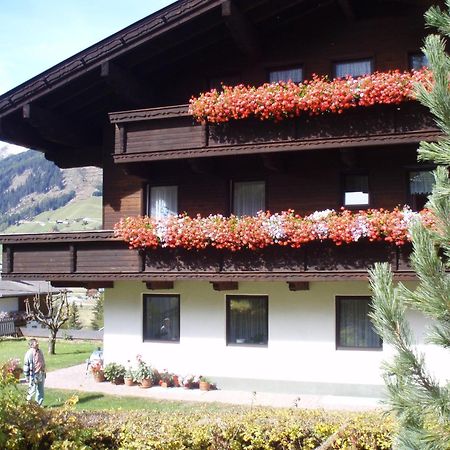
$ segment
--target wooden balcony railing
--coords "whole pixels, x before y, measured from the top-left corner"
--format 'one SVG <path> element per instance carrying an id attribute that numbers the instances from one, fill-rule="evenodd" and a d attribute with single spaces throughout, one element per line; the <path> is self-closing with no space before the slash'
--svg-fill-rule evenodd
<path id="1" fill-rule="evenodd" d="M 435 140 L 439 133 L 426 109 L 415 102 L 408 102 L 400 105 L 379 105 L 371 107 L 362 107 L 346 111 L 342 114 L 327 114 L 313 117 L 305 116 L 276 123 L 249 119 L 229 122 L 217 125 L 200 125 L 188 114 L 188 105 L 119 112 L 110 114 L 110 121 L 116 125 L 116 134 L 114 160 L 118 163 L 245 154 L 334 148 L 417 143 L 423 140 Z"/>
<path id="2" fill-rule="evenodd" d="M 68 286 L 119 280 L 164 281 L 186 280 L 225 281 L 276 281 L 299 282 L 306 281 L 367 279 L 367 268 L 379 261 L 389 262 L 397 278 L 410 279 L 415 277 L 408 264 L 410 245 L 399 247 L 382 242 L 371 243 L 366 241 L 339 246 L 326 242 L 310 243 L 299 249 L 272 247 L 258 251 L 245 250 L 236 252 L 212 249 L 202 251 L 163 248 L 144 251 L 130 250 L 124 242 L 114 238 L 112 231 L 29 234 L 0 236 L 0 240 L 3 244 L 3 279 L 38 279 L 54 281 Z"/>

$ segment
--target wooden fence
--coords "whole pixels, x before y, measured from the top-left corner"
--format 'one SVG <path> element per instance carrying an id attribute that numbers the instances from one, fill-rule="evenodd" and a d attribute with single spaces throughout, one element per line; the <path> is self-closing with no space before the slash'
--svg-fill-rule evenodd
<path id="1" fill-rule="evenodd" d="M 3 319 L 5 320 L 0 320 L 0 336 L 16 336 L 17 334 L 14 319 Z"/>

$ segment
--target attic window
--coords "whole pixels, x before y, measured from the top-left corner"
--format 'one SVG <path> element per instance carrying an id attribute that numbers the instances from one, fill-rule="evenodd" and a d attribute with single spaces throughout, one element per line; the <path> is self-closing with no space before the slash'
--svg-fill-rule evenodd
<path id="1" fill-rule="evenodd" d="M 334 64 L 334 75 L 336 78 L 340 78 L 349 76 L 353 77 L 357 77 L 370 74 L 373 72 L 373 61 L 370 59 L 358 59 L 360 60 L 343 61 L 339 61 Z"/>
<path id="2" fill-rule="evenodd" d="M 281 81 L 286 82 L 291 81 L 295 83 L 301 83 L 303 80 L 303 71 L 302 67 L 298 66 L 297 67 L 293 67 L 281 69 L 271 70 L 269 72 L 269 79 L 270 83 L 273 83 Z"/>

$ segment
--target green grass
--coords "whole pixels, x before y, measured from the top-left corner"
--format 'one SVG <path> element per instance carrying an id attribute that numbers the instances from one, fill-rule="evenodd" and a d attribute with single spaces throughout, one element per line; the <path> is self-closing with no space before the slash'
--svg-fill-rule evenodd
<path id="1" fill-rule="evenodd" d="M 90 198 L 71 203 L 53 211 L 47 211 L 36 216 L 33 220 L 34 223 L 26 223 L 7 228 L 3 233 L 36 233 L 53 231 L 56 226 L 58 232 L 79 231 L 97 229 L 101 227 L 102 207 L 102 197 L 90 197 Z M 69 224 L 56 224 L 56 220 L 65 220 L 69 220 Z M 94 220 L 89 222 L 83 226 L 82 218 L 89 218 Z M 43 225 L 38 224 L 37 222 L 43 223 Z"/>
<path id="2" fill-rule="evenodd" d="M 104 410 L 115 410 L 132 411 L 137 410 L 175 412 L 189 412 L 201 408 L 211 412 L 216 411 L 235 410 L 237 406 L 218 404 L 220 403 L 204 403 L 175 401 L 159 400 L 136 397 L 129 397 L 106 395 L 102 393 L 88 392 L 69 391 L 53 389 L 45 389 L 45 405 L 50 408 L 55 408 L 60 407 L 70 398 L 74 395 L 78 397 L 78 401 L 75 406 L 75 409 L 80 411 L 85 410 L 93 411 Z M 130 389 L 140 389 L 137 385 Z M 19 389 L 26 389 L 23 385 Z"/>
<path id="3" fill-rule="evenodd" d="M 44 353 L 46 362 L 47 370 L 50 371 L 83 363 L 97 347 L 102 344 L 95 341 L 73 341 L 57 340 L 55 349 L 56 355 L 47 355 L 47 338 L 39 338 L 40 347 Z M 27 339 L 11 339 L 9 340 L 0 340 L 0 364 L 10 358 L 18 357 L 22 361 L 25 353 L 28 348 Z"/>

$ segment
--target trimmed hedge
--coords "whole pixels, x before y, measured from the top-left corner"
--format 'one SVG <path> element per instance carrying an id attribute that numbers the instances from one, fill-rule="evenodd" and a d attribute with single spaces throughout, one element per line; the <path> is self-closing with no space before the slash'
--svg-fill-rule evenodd
<path id="1" fill-rule="evenodd" d="M 159 412 L 143 414 L 139 412 L 74 412 L 71 407 L 77 400 L 75 396 L 61 409 L 44 409 L 33 403 L 28 404 L 11 380 L 3 378 L 0 382 L 0 448 L 6 450 L 36 449 L 95 450 L 185 450 L 287 450 L 314 449 L 325 443 L 324 448 L 335 449 L 374 450 L 391 449 L 391 437 L 396 425 L 391 418 L 378 412 L 357 414 L 316 410 L 258 408 L 253 409 L 239 408 L 230 411 L 213 413 L 200 407 L 196 412 Z"/>

